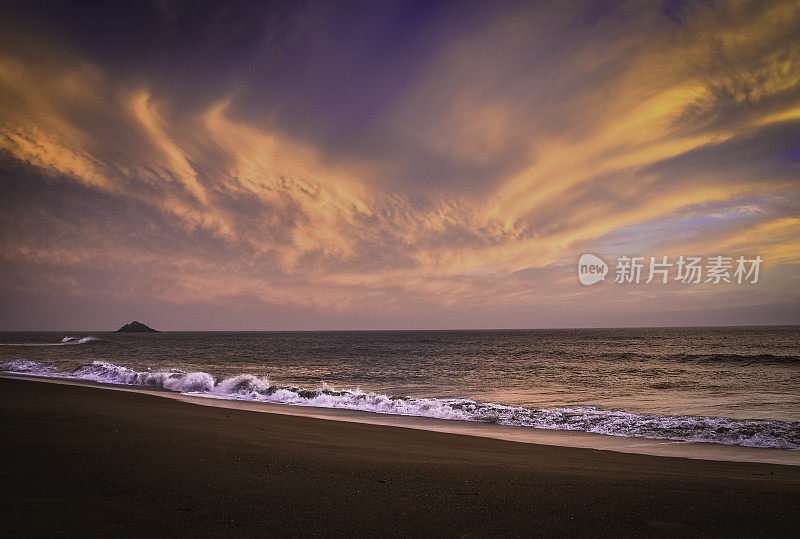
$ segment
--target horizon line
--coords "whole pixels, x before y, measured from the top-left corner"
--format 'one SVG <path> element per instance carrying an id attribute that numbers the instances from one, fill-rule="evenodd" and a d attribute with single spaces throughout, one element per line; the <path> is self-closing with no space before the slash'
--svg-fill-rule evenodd
<path id="1" fill-rule="evenodd" d="M 176 329 L 154 330 L 158 333 L 327 333 L 360 332 L 423 332 L 514 331 L 544 331 L 567 330 L 603 330 L 626 329 L 677 329 L 714 328 L 757 328 L 780 327 L 800 327 L 800 323 L 796 324 L 735 324 L 667 326 L 660 325 L 618 326 L 570 326 L 548 327 L 508 327 L 486 328 L 424 328 L 370 329 L 365 328 L 345 329 L 266 329 L 262 330 L 228 329 Z M 139 333 L 146 334 L 152 332 L 120 332 L 116 330 L 90 329 L 0 329 L 0 333 L 65 332 L 88 333 L 92 332 L 103 333 Z"/>

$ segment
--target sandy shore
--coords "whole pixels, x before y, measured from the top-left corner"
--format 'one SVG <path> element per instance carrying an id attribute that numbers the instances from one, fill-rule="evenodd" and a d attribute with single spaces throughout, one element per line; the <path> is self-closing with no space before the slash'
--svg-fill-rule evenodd
<path id="1" fill-rule="evenodd" d="M 150 395 L 0 378 L 0 445 L 3 486 L 0 534 L 233 535 L 366 533 L 400 535 L 431 533 L 455 536 L 481 536 L 489 534 L 696 535 L 792 535 L 800 526 L 800 467 L 664 457 L 532 444 L 420 430 L 204 406 Z"/>
<path id="2" fill-rule="evenodd" d="M 756 462 L 800 466 L 800 451 L 794 451 L 704 443 L 690 443 L 678 441 L 612 436 L 578 431 L 543 429 L 486 423 L 477 421 L 458 421 L 416 416 L 389 414 L 346 409 L 293 405 L 269 402 L 258 402 L 179 393 L 161 388 L 133 385 L 103 383 L 72 378 L 32 376 L 23 374 L 0 373 L 0 378 L 8 378 L 146 394 L 200 405 L 275 414 L 300 416 L 338 421 L 401 427 L 423 430 L 563 447 L 574 447 L 659 456 L 682 457 L 695 459 L 744 462 Z"/>

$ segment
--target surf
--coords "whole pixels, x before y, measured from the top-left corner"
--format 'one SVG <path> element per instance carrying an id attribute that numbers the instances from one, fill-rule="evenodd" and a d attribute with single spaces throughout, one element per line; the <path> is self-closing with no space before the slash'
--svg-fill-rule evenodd
<path id="1" fill-rule="evenodd" d="M 323 382 L 316 390 L 273 383 L 268 378 L 245 374 L 219 379 L 206 372 L 186 372 L 176 369 L 152 371 L 138 370 L 101 361 L 96 361 L 67 370 L 28 360 L 16 360 L 0 364 L 0 370 L 14 374 L 82 380 L 110 384 L 162 389 L 192 396 L 325 408 L 344 409 L 385 414 L 424 417 L 448 420 L 477 422 L 552 430 L 578 431 L 622 437 L 630 437 L 687 442 L 701 442 L 746 447 L 800 450 L 800 422 L 754 419 L 738 419 L 684 415 L 676 416 L 631 413 L 623 410 L 608 410 L 593 406 L 575 406 L 552 408 L 531 408 L 478 401 L 465 398 L 423 398 L 404 396 L 394 396 L 354 389 L 338 390 Z"/>

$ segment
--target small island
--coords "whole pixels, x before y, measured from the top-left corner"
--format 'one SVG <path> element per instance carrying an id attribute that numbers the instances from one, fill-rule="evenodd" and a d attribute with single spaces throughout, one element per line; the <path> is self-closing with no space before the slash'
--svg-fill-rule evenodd
<path id="1" fill-rule="evenodd" d="M 158 332 L 157 330 L 153 329 L 142 323 L 137 321 L 134 321 L 130 323 L 123 326 L 115 332 Z"/>

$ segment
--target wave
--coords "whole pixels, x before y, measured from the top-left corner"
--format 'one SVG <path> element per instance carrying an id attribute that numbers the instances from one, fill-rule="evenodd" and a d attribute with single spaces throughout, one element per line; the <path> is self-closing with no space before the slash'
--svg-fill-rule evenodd
<path id="1" fill-rule="evenodd" d="M 608 353 L 600 356 L 604 359 L 612 361 L 624 360 L 629 361 L 643 361 L 656 360 L 695 363 L 730 363 L 753 364 L 773 364 L 780 365 L 784 364 L 795 365 L 800 364 L 800 356 L 791 354 L 780 354 L 762 353 L 746 354 L 724 353 L 689 353 L 667 354 L 648 354 L 629 352 L 623 353 Z"/>
<path id="2" fill-rule="evenodd" d="M 161 371 L 139 371 L 105 362 L 98 361 L 67 371 L 33 361 L 15 360 L 0 364 L 0 370 L 18 374 L 75 379 L 114 384 L 165 389 L 191 395 L 260 402 L 356 410 L 379 413 L 437 418 L 451 420 L 473 421 L 544 429 L 580 431 L 617 436 L 781 449 L 800 450 L 800 423 L 771 420 L 741 420 L 726 418 L 640 414 L 588 406 L 541 409 L 509 406 L 466 399 L 419 398 L 392 396 L 357 389 L 337 390 L 325 383 L 315 390 L 273 384 L 267 378 L 244 374 L 218 380 L 207 372 Z"/>
<path id="3" fill-rule="evenodd" d="M 55 346 L 76 345 L 92 343 L 98 343 L 107 342 L 95 336 L 79 337 L 68 336 L 63 338 L 60 342 L 54 343 L 0 343 L 0 346 L 21 346 L 28 347 L 51 346 Z"/>
<path id="4" fill-rule="evenodd" d="M 84 344 L 92 342 L 100 342 L 103 340 L 93 336 L 82 337 L 72 337 L 68 336 L 63 338 L 60 344 Z"/>
<path id="5" fill-rule="evenodd" d="M 721 363 L 746 363 L 761 364 L 765 363 L 780 364 L 800 364 L 800 356 L 794 355 L 786 355 L 763 353 L 758 354 L 677 354 L 673 356 L 665 356 L 669 359 L 674 359 L 678 361 L 694 362 Z"/>

